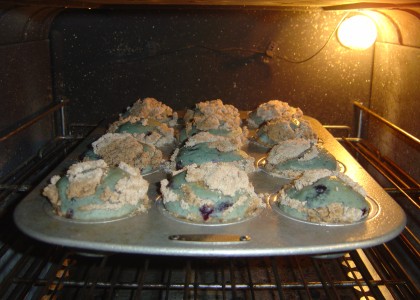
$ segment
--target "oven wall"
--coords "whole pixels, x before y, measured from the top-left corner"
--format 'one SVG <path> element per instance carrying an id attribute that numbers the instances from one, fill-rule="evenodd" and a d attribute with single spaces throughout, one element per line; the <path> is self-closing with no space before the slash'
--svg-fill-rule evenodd
<path id="1" fill-rule="evenodd" d="M 44 111 L 53 102 L 50 51 L 50 44 L 48 38 L 48 22 L 54 15 L 51 10 L 33 7 L 27 8 L 0 6 L 0 102 L 2 108 L 0 114 L 0 148 L 0 175 L 1 179 L 29 158 L 37 153 L 39 149 L 55 136 L 54 127 L 54 120 L 50 117 L 45 118 L 31 126 L 23 130 L 17 135 L 13 135 L 6 139 L 9 134 L 17 129 L 23 124 Z"/>
<path id="2" fill-rule="evenodd" d="M 0 132 L 3 136 L 54 102 L 70 100 L 66 113 L 70 123 L 96 123 L 103 118 L 116 115 L 138 98 L 155 97 L 176 109 L 184 109 L 199 101 L 219 98 L 244 110 L 249 110 L 270 99 L 281 99 L 301 108 L 308 115 L 315 117 L 324 124 L 339 124 L 351 126 L 355 134 L 356 115 L 352 102 L 358 100 L 414 135 L 419 136 L 418 117 L 419 113 L 419 54 L 420 34 L 418 12 L 409 10 L 393 10 L 375 11 L 371 14 L 377 22 L 380 35 L 375 46 L 363 51 L 351 50 L 340 45 L 334 33 L 339 22 L 347 15 L 346 11 L 263 9 L 173 9 L 86 10 L 34 7 L 0 7 L 0 62 L 2 69 L 0 76 L 0 93 L 3 109 L 0 120 Z M 59 130 L 50 116 L 26 129 L 20 135 L 1 142 L 0 177 L 7 174 L 46 144 Z M 364 135 L 383 153 L 407 169 L 412 176 L 419 179 L 419 150 L 417 145 L 397 139 L 392 132 L 370 119 Z M 270 43 L 274 45 L 272 54 L 265 55 Z"/>
<path id="3" fill-rule="evenodd" d="M 194 9 L 150 9 L 146 10 L 100 10 L 84 11 L 70 10 L 58 15 L 52 27 L 51 36 L 56 96 L 69 100 L 68 117 L 72 122 L 95 121 L 120 111 L 139 98 L 154 97 L 177 109 L 184 109 L 199 101 L 221 98 L 226 103 L 233 104 L 243 110 L 251 110 L 261 103 L 271 99 L 279 99 L 301 108 L 306 114 L 314 117 L 324 124 L 342 124 L 352 126 L 354 121 L 352 100 L 368 100 L 370 96 L 373 48 L 362 51 L 351 50 L 340 45 L 336 38 L 335 29 L 347 12 L 322 11 L 318 9 L 304 10 Z M 264 54 L 271 41 L 275 44 L 273 57 Z"/>
<path id="4" fill-rule="evenodd" d="M 418 138 L 420 137 L 420 107 L 419 103 L 420 95 L 420 87 L 419 83 L 420 73 L 420 9 L 415 10 L 393 10 L 376 12 L 376 19 L 382 33 L 380 40 L 376 43 L 375 50 L 372 85 L 372 92 L 370 108 L 378 114 Z M 365 138 L 377 148 L 381 154 L 396 162 L 406 171 L 419 182 L 420 178 L 420 145 L 398 135 L 391 129 L 373 118 L 369 118 L 367 127 L 365 131 Z M 382 181 L 383 186 L 390 186 L 390 182 Z"/>

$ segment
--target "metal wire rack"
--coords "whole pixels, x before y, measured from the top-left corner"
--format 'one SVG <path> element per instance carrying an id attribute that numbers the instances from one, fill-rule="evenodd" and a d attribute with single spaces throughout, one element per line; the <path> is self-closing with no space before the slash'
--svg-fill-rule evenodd
<path id="1" fill-rule="evenodd" d="M 372 299 L 388 299 L 387 294 L 397 299 L 414 299 L 415 290 L 407 280 L 398 276 L 402 270 L 394 267 L 395 262 L 383 246 L 365 251 L 357 250 L 332 259 L 321 259 L 303 256 L 283 257 L 267 257 L 256 259 L 237 259 L 223 258 L 213 259 L 135 256 L 131 255 L 83 253 L 59 247 L 48 247 L 23 237 L 16 238 L 16 232 L 9 232 L 8 236 L 3 238 L 14 240 L 11 244 L 6 244 L 1 248 L 2 260 L 2 272 L 7 271 L 0 289 L 3 299 L 103 299 L 296 299 Z M 375 258 L 381 264 L 381 273 L 373 274 L 366 262 L 367 255 Z"/>
<path id="2" fill-rule="evenodd" d="M 394 256 L 388 250 L 386 245 L 366 250 L 356 250 L 339 257 L 323 259 L 304 256 L 251 258 L 219 258 L 215 259 L 159 257 L 113 254 L 83 253 L 60 247 L 49 247 L 20 236 L 16 239 L 17 232 L 9 232 L 6 238 L 11 244 L 3 244 L 1 249 L 3 282 L 0 288 L 3 299 L 392 299 L 415 299 L 416 290 Z"/>
<path id="3" fill-rule="evenodd" d="M 404 207 L 409 215 L 409 221 L 406 229 L 398 238 L 377 247 L 333 255 L 316 257 L 298 256 L 247 258 L 194 258 L 82 252 L 80 250 L 43 244 L 24 235 L 14 226 L 11 214 L 5 214 L 0 220 L 0 293 L 2 299 L 371 299 L 419 299 L 420 263 L 418 231 L 418 208 L 419 186 L 415 181 L 392 163 L 379 156 L 377 151 L 360 139 L 342 138 L 343 144 L 363 162 L 374 166 L 377 171 L 394 183 L 395 188 L 388 188 L 389 193 Z M 51 170 L 54 164 L 53 156 L 59 160 L 76 144 L 78 139 L 61 138 L 56 140 L 36 157 L 1 183 L 1 203 L 7 203 L 12 208 L 45 173 L 33 170 Z"/>

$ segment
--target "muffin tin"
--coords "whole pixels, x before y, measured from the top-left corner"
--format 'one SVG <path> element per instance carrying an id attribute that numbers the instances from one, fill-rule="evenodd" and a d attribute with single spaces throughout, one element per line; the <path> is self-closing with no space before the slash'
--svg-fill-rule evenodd
<path id="1" fill-rule="evenodd" d="M 281 213 L 278 208 L 273 195 L 291 180 L 272 176 L 262 171 L 251 174 L 250 179 L 257 193 L 264 193 L 267 207 L 254 217 L 238 222 L 226 224 L 198 224 L 176 219 L 165 211 L 159 199 L 159 182 L 167 176 L 164 172 L 155 172 L 143 177 L 150 182 L 149 198 L 156 200 L 148 212 L 116 220 L 100 222 L 80 222 L 59 217 L 54 214 L 48 200 L 40 194 L 53 175 L 62 173 L 84 153 L 89 145 L 104 133 L 104 128 L 99 128 L 86 139 L 17 206 L 14 215 L 17 226 L 26 234 L 36 239 L 49 243 L 75 248 L 82 251 L 134 253 L 141 254 L 212 257 L 219 256 L 256 256 L 301 254 L 320 255 L 345 252 L 350 250 L 378 245 L 394 238 L 403 230 L 406 220 L 403 210 L 335 139 L 329 133 L 316 119 L 306 117 L 323 142 L 323 146 L 342 164 L 342 171 L 365 188 L 371 208 L 368 217 L 362 222 L 340 226 L 324 224 L 316 224 L 297 220 Z M 257 161 L 265 156 L 267 150 L 250 142 L 246 150 Z"/>

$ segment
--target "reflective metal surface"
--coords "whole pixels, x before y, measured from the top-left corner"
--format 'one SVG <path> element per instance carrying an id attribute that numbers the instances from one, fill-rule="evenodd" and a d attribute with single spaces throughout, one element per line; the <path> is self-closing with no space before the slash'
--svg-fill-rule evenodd
<path id="1" fill-rule="evenodd" d="M 48 243 L 88 250 L 146 254 L 156 254 L 182 256 L 262 256 L 266 255 L 317 254 L 336 253 L 379 245 L 394 238 L 403 230 L 406 221 L 404 212 L 394 201 L 332 136 L 315 119 L 309 119 L 324 143 L 324 147 L 328 150 L 340 161 L 346 165 L 346 174 L 365 188 L 370 198 L 375 200 L 378 207 L 377 213 L 364 222 L 345 226 L 327 226 L 303 223 L 283 216 L 275 211 L 269 206 L 256 217 L 246 221 L 227 225 L 213 226 L 190 224 L 166 217 L 155 205 L 145 214 L 111 222 L 90 224 L 76 222 L 52 216 L 45 211 L 47 200 L 41 196 L 41 191 L 50 176 L 19 204 L 14 215 L 16 223 L 21 230 L 32 237 Z M 215 243 L 178 241 L 167 237 L 187 235 L 203 235 L 250 236 L 251 240 L 245 242 Z M 59 173 L 74 162 L 78 157 L 97 136 L 92 135 L 61 164 L 51 175 Z M 286 183 L 275 178 L 270 181 L 264 180 L 260 186 L 254 182 L 257 192 L 272 193 Z M 157 173 L 150 175 L 151 187 L 148 193 L 152 200 L 157 198 L 158 182 L 166 175 Z M 256 178 L 264 172 L 258 172 Z"/>

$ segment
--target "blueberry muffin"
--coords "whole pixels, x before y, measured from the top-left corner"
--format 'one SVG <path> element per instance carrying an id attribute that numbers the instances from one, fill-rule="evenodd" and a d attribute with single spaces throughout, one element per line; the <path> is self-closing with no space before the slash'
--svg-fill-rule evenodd
<path id="1" fill-rule="evenodd" d="M 276 145 L 270 150 L 263 166 L 263 167 L 267 172 L 286 178 L 295 178 L 301 175 L 305 170 L 326 169 L 334 171 L 338 170 L 339 166 L 334 156 L 318 144 L 313 143 L 311 140 L 303 139 L 291 139 Z"/>
<path id="2" fill-rule="evenodd" d="M 245 172 L 230 164 L 222 163 L 206 163 L 200 166 L 191 165 L 182 170 L 175 172 L 170 180 L 164 179 L 161 183 L 161 189 L 163 200 L 163 204 L 166 210 L 175 217 L 186 220 L 204 224 L 209 223 L 225 223 L 239 221 L 253 216 L 259 211 L 265 207 L 264 203 L 256 193 Z"/>
<path id="3" fill-rule="evenodd" d="M 93 159 L 103 159 L 110 166 L 117 166 L 121 161 L 135 168 L 140 169 L 142 174 L 145 174 L 158 169 L 163 161 L 163 156 L 161 151 L 157 148 L 150 144 L 146 144 L 141 142 L 132 135 L 127 133 L 107 133 L 92 144 L 93 153 L 89 153 L 86 157 L 86 160 Z"/>
<path id="4" fill-rule="evenodd" d="M 263 104 L 262 104 L 255 110 L 251 112 L 248 116 L 247 122 L 249 127 L 256 129 L 254 141 L 261 145 L 270 148 L 286 140 L 300 138 L 316 141 L 317 137 L 309 122 L 303 118 L 303 114 L 301 110 L 290 106 L 285 102 L 277 100 L 272 100 Z"/>
<path id="5" fill-rule="evenodd" d="M 242 123 L 239 112 L 234 106 L 225 104 L 219 99 L 216 100 L 206 101 L 196 104 L 195 108 L 187 110 L 183 118 L 185 127 L 180 133 L 179 137 L 180 143 L 184 142 L 189 138 L 201 132 L 206 132 L 212 135 L 224 137 L 226 139 L 231 139 L 232 144 L 238 143 L 242 144 L 246 141 L 247 131 L 241 127 Z"/>
<path id="6" fill-rule="evenodd" d="M 132 107 L 128 108 L 127 112 L 121 116 L 119 120 L 111 124 L 108 130 L 108 133 L 128 133 L 133 135 L 140 141 L 147 144 L 151 144 L 157 147 L 161 148 L 169 145 L 173 145 L 175 141 L 175 134 L 174 127 L 177 123 L 177 113 L 175 112 L 169 107 L 153 98 L 145 98 L 147 99 L 137 101 Z"/>
<path id="7" fill-rule="evenodd" d="M 134 117 L 140 119 L 152 119 L 162 123 L 165 123 L 172 127 L 176 125 L 178 116 L 176 112 L 175 112 L 168 106 L 159 101 L 154 98 L 146 98 L 137 100 L 132 106 L 128 108 L 126 112 L 123 114 L 121 119 L 124 119 L 128 117 Z"/>
<path id="8" fill-rule="evenodd" d="M 147 193 L 149 185 L 147 181 L 143 179 L 138 169 L 136 169 L 124 163 L 120 163 L 118 167 L 109 167 L 104 160 L 94 160 L 74 164 L 68 169 L 66 175 L 62 177 L 53 175 L 48 186 L 44 188 L 43 195 L 47 197 L 51 203 L 57 215 L 71 219 L 85 221 L 99 221 L 116 219 L 147 211 L 149 204 Z"/>
<path id="9" fill-rule="evenodd" d="M 247 172 L 251 172 L 255 171 L 255 160 L 244 151 L 240 149 L 242 142 L 221 136 L 211 134 L 207 132 L 200 132 L 188 139 L 183 146 L 175 150 L 174 154 L 172 155 L 171 160 L 176 169 L 181 169 L 189 165 L 194 164 L 199 165 L 210 162 L 216 163 L 221 162 L 231 163 L 232 164 Z"/>
<path id="10" fill-rule="evenodd" d="M 285 120 L 300 119 L 303 117 L 303 113 L 300 108 L 296 108 L 292 107 L 287 103 L 279 100 L 271 100 L 267 102 L 260 105 L 253 111 L 249 113 L 247 121 L 249 128 L 257 129 L 266 122 L 277 119 Z"/>
<path id="11" fill-rule="evenodd" d="M 370 209 L 369 203 L 366 200 L 366 192 L 361 186 L 353 181 L 347 176 L 339 172 L 327 170 L 312 170 L 304 172 L 302 176 L 280 190 L 278 204 L 280 209 L 287 214 L 298 219 L 315 223 L 340 224 L 349 224 L 361 221 L 367 217 Z"/>

